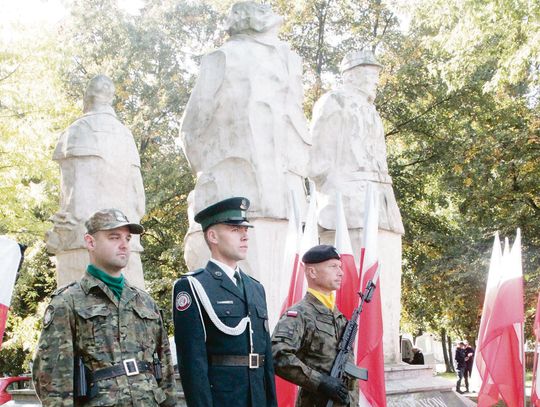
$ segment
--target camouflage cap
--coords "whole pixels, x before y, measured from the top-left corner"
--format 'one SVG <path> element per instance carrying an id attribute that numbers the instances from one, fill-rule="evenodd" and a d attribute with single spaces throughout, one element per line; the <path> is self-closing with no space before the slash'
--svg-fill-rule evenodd
<path id="1" fill-rule="evenodd" d="M 101 230 L 109 230 L 125 226 L 127 226 L 132 234 L 141 234 L 144 232 L 144 228 L 140 224 L 134 223 L 130 223 L 126 216 L 119 210 L 111 208 L 112 209 L 105 209 L 95 212 L 85 223 L 88 235 Z"/>

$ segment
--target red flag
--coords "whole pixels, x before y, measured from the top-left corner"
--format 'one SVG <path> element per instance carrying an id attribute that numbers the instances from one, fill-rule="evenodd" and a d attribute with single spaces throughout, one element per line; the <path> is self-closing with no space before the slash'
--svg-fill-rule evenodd
<path id="1" fill-rule="evenodd" d="M 358 334 L 357 365 L 368 370 L 369 381 L 360 381 L 360 406 L 386 407 L 386 394 L 384 376 L 383 331 L 380 282 L 378 278 L 379 270 L 377 245 L 378 235 L 378 213 L 379 203 L 376 188 L 369 182 L 366 194 L 366 203 L 364 223 L 363 246 L 361 258 L 361 290 L 364 291 L 368 281 L 372 280 L 377 286 L 370 303 L 365 305 L 361 314 Z"/>
<path id="2" fill-rule="evenodd" d="M 5 237 L 0 236 L 0 269 L 2 272 L 2 284 L 0 284 L 0 348 L 1 348 L 5 327 L 7 320 L 7 316 L 14 286 L 18 268 L 21 257 L 21 253 L 19 245 L 15 242 Z"/>
<path id="3" fill-rule="evenodd" d="M 335 246 L 341 258 L 341 267 L 343 272 L 343 276 L 341 286 L 336 292 L 336 307 L 342 312 L 349 320 L 354 310 L 358 305 L 359 298 L 357 293 L 359 289 L 359 277 L 354 258 L 349 234 L 344 213 L 341 194 L 338 193 L 336 199 L 337 216 L 336 223 Z"/>
<path id="4" fill-rule="evenodd" d="M 540 375 L 538 369 L 538 352 L 540 348 L 540 295 L 539 293 L 537 304 L 537 306 L 534 324 L 534 331 L 536 339 L 535 348 L 534 358 L 533 373 L 532 381 L 531 398 L 531 405 L 535 407 L 540 407 Z"/>
<path id="5" fill-rule="evenodd" d="M 299 240 L 296 253 L 293 257 L 289 256 L 289 266 L 292 271 L 289 286 L 288 294 L 283 303 L 281 314 L 288 308 L 303 298 L 306 288 L 303 263 L 299 260 L 307 250 L 318 244 L 318 225 L 316 212 L 315 191 L 314 183 L 310 183 L 311 199 L 306 217 L 306 222 L 304 232 Z M 278 406 L 281 407 L 294 407 L 297 393 L 297 386 L 294 384 L 283 379 L 276 375 L 275 378 Z M 298 222 L 297 232 L 299 237 L 300 233 L 300 227 Z M 294 241 L 294 239 L 288 237 L 287 241 Z M 288 223 L 291 224 L 291 216 Z M 292 226 L 288 231 L 292 231 Z"/>
<path id="6" fill-rule="evenodd" d="M 524 321 L 523 300 L 523 284 L 521 258 L 521 240 L 519 228 L 511 251 L 508 250 L 508 240 L 505 241 L 505 248 L 500 265 L 499 281 L 495 293 L 491 298 L 493 302 L 482 328 L 476 355 L 480 354 L 482 365 L 480 372 L 482 383 L 478 397 L 478 406 L 483 407 L 491 406 L 501 399 L 510 407 L 524 407 L 524 382 L 523 325 Z"/>

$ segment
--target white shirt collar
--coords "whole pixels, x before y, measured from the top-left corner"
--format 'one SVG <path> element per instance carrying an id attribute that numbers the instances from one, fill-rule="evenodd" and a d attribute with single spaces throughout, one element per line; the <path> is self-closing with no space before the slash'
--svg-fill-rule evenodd
<path id="1" fill-rule="evenodd" d="M 236 280 L 234 277 L 235 271 L 239 270 L 238 266 L 234 269 L 227 265 L 213 258 L 209 259 L 223 270 L 228 277 L 232 280 L 232 281 L 236 286 Z"/>

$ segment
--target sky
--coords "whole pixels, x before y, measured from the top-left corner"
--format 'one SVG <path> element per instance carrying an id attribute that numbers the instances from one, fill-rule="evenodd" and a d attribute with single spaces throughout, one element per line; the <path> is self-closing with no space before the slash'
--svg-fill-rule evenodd
<path id="1" fill-rule="evenodd" d="M 16 30 L 13 30 L 12 24 L 19 22 L 25 25 L 32 24 L 38 24 L 53 25 L 61 21 L 66 16 L 66 10 L 64 6 L 66 0 L 0 0 L 0 10 L 3 10 L 0 14 L 0 39 L 14 39 L 17 35 Z M 143 2 L 142 0 L 117 0 L 120 7 L 133 14 L 137 13 Z"/>
<path id="2" fill-rule="evenodd" d="M 0 8 L 2 11 L 1 20 L 8 19 L 19 19 L 23 18 L 28 21 L 44 21 L 56 22 L 62 19 L 65 14 L 65 8 L 63 5 L 67 0 L 0 0 Z M 119 6 L 129 12 L 136 13 L 138 9 L 142 6 L 143 0 L 118 0 Z"/>

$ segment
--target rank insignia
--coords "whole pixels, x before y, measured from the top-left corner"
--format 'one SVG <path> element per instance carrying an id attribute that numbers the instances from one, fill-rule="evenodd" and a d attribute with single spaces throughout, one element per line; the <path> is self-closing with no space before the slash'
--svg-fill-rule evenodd
<path id="1" fill-rule="evenodd" d="M 295 311 L 289 310 L 291 311 L 287 311 L 286 315 L 289 317 L 297 317 L 298 313 L 299 312 Z"/>
<path id="2" fill-rule="evenodd" d="M 183 311 L 187 310 L 190 306 L 192 302 L 191 296 L 187 293 L 187 292 L 183 291 L 179 293 L 178 293 L 175 300 L 175 306 L 178 311 Z"/>

